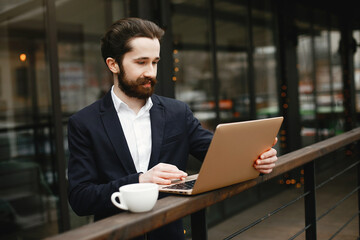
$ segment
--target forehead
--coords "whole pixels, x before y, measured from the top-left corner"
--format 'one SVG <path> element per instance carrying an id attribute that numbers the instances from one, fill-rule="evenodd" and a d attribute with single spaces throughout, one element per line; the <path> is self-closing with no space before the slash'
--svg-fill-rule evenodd
<path id="1" fill-rule="evenodd" d="M 126 54 L 132 57 L 141 58 L 158 58 L 160 53 L 160 44 L 158 39 L 153 39 L 142 37 L 138 37 L 131 40 L 130 39 L 129 46 L 130 44 L 132 50 Z"/>

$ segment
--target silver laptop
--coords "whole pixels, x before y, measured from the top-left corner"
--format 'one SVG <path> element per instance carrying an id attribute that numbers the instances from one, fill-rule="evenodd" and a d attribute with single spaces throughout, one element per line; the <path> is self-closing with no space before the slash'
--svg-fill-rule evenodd
<path id="1" fill-rule="evenodd" d="M 188 176 L 185 180 L 174 183 L 170 185 L 160 185 L 159 191 L 164 192 L 189 195 L 193 195 L 220 188 L 258 177 L 259 173 L 253 166 L 255 160 L 264 152 L 271 148 L 277 135 L 283 120 L 283 117 L 272 118 L 232 123 L 220 124 L 217 126 L 212 140 L 205 158 L 202 164 L 199 174 Z"/>

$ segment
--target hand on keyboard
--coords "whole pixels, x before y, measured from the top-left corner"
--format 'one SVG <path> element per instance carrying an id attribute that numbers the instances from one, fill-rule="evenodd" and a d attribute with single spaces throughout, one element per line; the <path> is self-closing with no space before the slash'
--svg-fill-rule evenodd
<path id="1" fill-rule="evenodd" d="M 165 185 L 171 184 L 172 180 L 180 179 L 183 180 L 187 177 L 187 173 L 184 172 L 180 170 L 174 165 L 162 163 L 160 163 L 155 166 L 146 172 L 142 174 L 139 175 L 139 181 L 140 183 L 145 182 L 150 182 Z"/>

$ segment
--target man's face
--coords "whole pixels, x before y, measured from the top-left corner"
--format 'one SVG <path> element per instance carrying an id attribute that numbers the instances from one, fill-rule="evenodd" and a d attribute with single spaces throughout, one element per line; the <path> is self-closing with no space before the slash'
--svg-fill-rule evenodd
<path id="1" fill-rule="evenodd" d="M 119 67 L 120 67 L 120 72 L 118 76 L 119 87 L 127 96 L 141 99 L 145 99 L 149 97 L 153 94 L 155 85 L 157 81 L 156 79 L 157 71 L 157 64 L 160 59 L 159 55 L 160 51 L 160 44 L 158 39 L 153 39 L 142 37 L 132 39 L 129 44 L 131 45 L 132 49 L 131 51 L 125 54 L 122 63 Z"/>

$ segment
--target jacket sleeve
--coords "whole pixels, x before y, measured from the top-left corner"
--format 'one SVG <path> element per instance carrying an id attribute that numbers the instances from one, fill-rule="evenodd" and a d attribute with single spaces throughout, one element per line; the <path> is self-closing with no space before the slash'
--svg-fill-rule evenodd
<path id="1" fill-rule="evenodd" d="M 116 211 L 116 207 L 112 203 L 110 199 L 113 192 L 118 191 L 119 187 L 126 184 L 135 183 L 139 182 L 139 173 L 128 175 L 118 179 L 108 182 L 103 181 L 97 168 L 97 161 L 101 161 L 101 159 L 95 159 L 94 147 L 90 132 L 90 131 L 83 122 L 71 117 L 68 124 L 68 140 L 70 153 L 68 167 L 68 181 L 69 185 L 68 190 L 68 196 L 69 202 L 74 212 L 80 216 L 101 214 L 102 215 Z"/>

